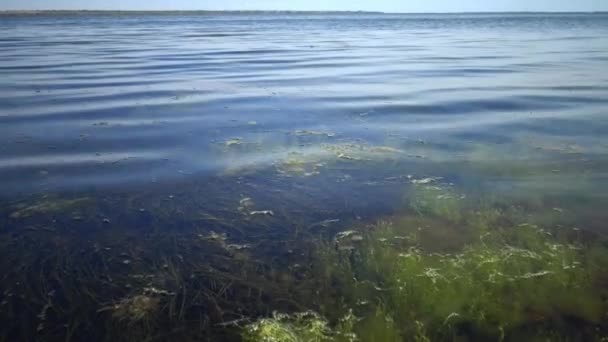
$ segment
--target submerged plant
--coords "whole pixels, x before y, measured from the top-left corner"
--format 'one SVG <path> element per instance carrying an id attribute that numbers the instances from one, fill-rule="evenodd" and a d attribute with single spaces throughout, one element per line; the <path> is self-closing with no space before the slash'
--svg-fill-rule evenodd
<path id="1" fill-rule="evenodd" d="M 7 207 L 6 221 L 27 222 L 26 229 L 2 232 L 1 240 L 3 278 L 0 317 L 5 324 L 0 331 L 0 340 L 81 340 L 93 336 L 91 340 L 137 341 L 154 340 L 202 341 L 207 340 L 361 342 L 369 341 L 578 340 L 599 340 L 606 335 L 608 248 L 587 238 L 588 231 L 552 227 L 551 220 L 541 219 L 528 206 L 476 205 L 437 178 L 408 179 L 413 185 L 406 212 L 372 225 L 345 226 L 350 222 L 332 212 L 301 224 L 291 217 L 289 223 L 306 228 L 291 236 L 283 229 L 262 231 L 247 228 L 278 226 L 285 218 L 282 205 L 272 206 L 274 213 L 258 209 L 251 198 L 233 196 L 218 204 L 218 210 L 199 211 L 213 201 L 204 196 L 178 204 L 173 195 L 149 202 L 136 201 L 124 211 L 111 216 L 111 224 L 101 222 L 85 236 L 68 233 L 81 225 L 71 210 L 78 210 L 79 216 L 96 218 L 96 206 L 77 200 L 42 202 L 31 206 Z M 276 314 L 233 331 L 234 323 L 274 310 L 295 314 Z M 573 210 L 562 204 L 563 214 L 552 205 L 545 208 L 555 215 L 564 215 Z M 142 217 L 140 221 L 124 220 L 132 210 Z M 263 195 L 252 191 L 247 193 L 263 202 Z M 140 240 L 139 230 L 140 225 L 149 228 Z M 225 209 L 239 202 L 239 211 Z M 9 215 L 17 209 L 23 210 L 17 215 Z"/>
<path id="2" fill-rule="evenodd" d="M 606 317 L 605 291 L 596 285 L 602 282 L 602 246 L 593 246 L 588 254 L 584 242 L 563 239 L 547 230 L 532 224 L 514 224 L 508 214 L 496 209 L 468 210 L 455 192 L 432 185 L 418 188 L 411 204 L 420 215 L 381 222 L 365 231 L 358 244 L 349 249 L 319 245 L 315 266 L 318 277 L 327 279 L 319 282 L 320 287 L 331 293 L 335 287 L 343 297 L 340 301 L 356 308 L 361 303 L 369 303 L 373 307 L 382 307 L 381 314 L 365 314 L 361 324 L 374 322 L 373 317 L 382 316 L 384 329 L 363 329 L 364 334 L 359 335 L 362 341 L 392 340 L 379 332 L 393 329 L 405 340 L 451 340 L 455 338 L 501 340 L 516 336 L 527 338 L 554 335 L 563 337 L 573 333 L 568 327 L 576 324 L 588 327 L 598 326 Z M 434 247 L 431 242 L 449 239 L 450 230 L 464 236 L 458 248 L 451 246 L 446 250 Z M 433 236 L 425 231 L 443 230 L 446 236 Z M 598 336 L 596 332 L 585 332 L 582 338 L 594 338 Z"/>
<path id="3" fill-rule="evenodd" d="M 473 324 L 474 328 L 499 337 L 504 329 L 513 328 L 528 322 L 543 321 L 555 316 L 567 315 L 592 323 L 599 322 L 602 314 L 602 304 L 590 287 L 590 276 L 582 269 L 575 246 L 547 241 L 543 232 L 533 227 L 519 227 L 511 231 L 487 236 L 483 241 L 467 246 L 459 253 L 450 254 L 428 253 L 414 247 L 404 251 L 376 246 L 370 249 L 363 260 L 382 272 L 383 268 L 391 272 L 378 274 L 387 290 L 386 300 L 396 312 L 414 312 L 414 318 L 429 322 L 431 327 L 440 330 L 451 327 L 458 327 L 459 323 Z"/>
<path id="4" fill-rule="evenodd" d="M 354 330 L 363 326 L 367 329 L 381 328 L 386 331 L 388 337 L 393 332 L 385 329 L 388 327 L 385 323 L 378 326 L 374 326 L 374 322 L 366 321 L 363 325 L 359 324 L 360 319 L 355 316 L 350 309 L 344 316 L 340 318 L 332 328 L 325 318 L 316 313 L 311 311 L 296 313 L 289 315 L 274 312 L 272 318 L 263 318 L 244 327 L 242 337 L 244 342 L 352 342 L 360 340 Z M 390 341 L 383 338 L 382 341 Z"/>
<path id="5" fill-rule="evenodd" d="M 264 318 L 246 326 L 244 329 L 242 337 L 244 342 L 319 342 L 331 340 L 331 331 L 329 330 L 327 321 L 317 314 L 313 312 L 304 312 L 290 315 L 274 313 L 272 318 Z"/>
<path id="6" fill-rule="evenodd" d="M 434 181 L 433 177 L 421 180 L 413 181 L 413 190 L 410 194 L 410 207 L 420 215 L 430 215 L 452 221 L 457 222 L 462 219 L 463 201 L 464 196 L 458 194 L 450 188 L 444 186 L 432 185 L 424 181 L 429 180 Z"/>
<path id="7" fill-rule="evenodd" d="M 126 298 L 117 304 L 113 306 L 112 316 L 121 321 L 126 321 L 132 323 L 148 321 L 152 319 L 159 309 L 160 299 L 158 298 L 145 295 L 137 295 L 137 296 Z"/>

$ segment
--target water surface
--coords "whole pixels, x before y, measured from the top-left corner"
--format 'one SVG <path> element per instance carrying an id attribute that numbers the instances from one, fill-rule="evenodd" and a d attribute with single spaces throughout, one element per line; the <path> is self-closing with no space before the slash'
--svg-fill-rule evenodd
<path id="1" fill-rule="evenodd" d="M 397 15 L 390 14 L 71 14 L 3 15 L 0 19 L 0 183 L 4 300 L 13 306 L 3 321 L 25 316 L 23 327 L 15 324 L 2 331 L 3 339 L 43 338 L 65 341 L 66 331 L 47 328 L 45 303 L 67 306 L 48 317 L 78 339 L 93 331 L 103 341 L 111 327 L 92 329 L 83 322 L 65 319 L 79 316 L 66 304 L 84 296 L 91 302 L 83 317 L 95 317 L 109 312 L 110 304 L 140 293 L 153 297 L 152 287 L 202 304 L 182 305 L 180 314 L 171 313 L 158 329 L 168 338 L 184 327 L 174 322 L 200 315 L 201 337 L 219 324 L 248 317 L 267 316 L 273 311 L 321 310 L 323 302 L 307 308 L 285 279 L 300 281 L 311 274 L 298 270 L 311 248 L 310 236 L 332 239 L 338 232 L 402 214 L 424 214 L 408 204 L 417 185 L 449 186 L 477 204 L 488 201 L 505 210 L 511 206 L 541 214 L 537 222 L 602 235 L 606 233 L 608 172 L 608 14 L 507 14 Z M 215 309 L 201 297 L 190 298 L 192 288 L 234 298 L 215 299 Z M 434 238 L 438 247 L 460 233 L 439 231 Z M 76 269 L 81 276 L 64 276 L 74 283 L 62 285 L 57 274 Z M 32 285 L 29 294 L 20 293 L 16 273 Z M 207 262 L 220 278 L 192 270 Z M 8 298 L 32 296 L 44 294 L 34 302 L 12 302 Z M 183 279 L 202 273 L 206 280 L 192 284 Z M 71 261 L 77 254 L 88 266 L 74 266 Z M 243 259 L 254 262 L 248 274 Z M 203 247 L 189 244 L 202 239 Z"/>
<path id="2" fill-rule="evenodd" d="M 417 15 L 80 15 L 2 17 L 1 60 L 2 79 L 0 83 L 2 154 L 0 160 L 2 194 L 92 187 L 126 186 L 151 182 L 173 182 L 220 173 L 229 168 L 268 167 L 291 152 L 308 153 L 322 143 L 335 144 L 352 141 L 400 148 L 418 140 L 430 143 L 419 153 L 433 161 L 469 159 L 476 145 L 526 144 L 535 147 L 574 145 L 593 155 L 605 152 L 606 121 L 604 117 L 608 91 L 608 78 L 602 71 L 608 64 L 607 18 L 604 14 Z M 257 148 L 228 153 L 219 147 L 224 141 L 237 138 Z M 294 131 L 331 132 L 331 137 L 310 142 L 294 137 Z M 510 153 L 499 156 L 503 161 L 534 157 Z"/>

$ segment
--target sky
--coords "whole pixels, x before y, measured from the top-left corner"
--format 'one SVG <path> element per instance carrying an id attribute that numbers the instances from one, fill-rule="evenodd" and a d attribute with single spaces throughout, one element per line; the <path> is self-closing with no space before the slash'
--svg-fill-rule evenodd
<path id="1" fill-rule="evenodd" d="M 467 12 L 490 11 L 608 11 L 608 0 L 219 0 L 85 0 L 0 0 L 0 10 L 21 10 L 76 9 L 127 10 L 304 10 L 327 11 L 331 10 L 401 12 Z"/>

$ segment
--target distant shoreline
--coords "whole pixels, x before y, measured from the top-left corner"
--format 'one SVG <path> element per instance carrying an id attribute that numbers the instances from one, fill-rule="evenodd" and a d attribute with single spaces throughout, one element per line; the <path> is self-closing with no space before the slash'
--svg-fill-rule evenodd
<path id="1" fill-rule="evenodd" d="M 0 11 L 0 14 L 85 14 L 389 14 L 384 12 L 370 11 L 288 11 L 278 10 L 274 11 L 254 10 L 7 10 L 5 11 Z"/>
<path id="2" fill-rule="evenodd" d="M 15 15 L 72 15 L 95 14 L 130 15 L 137 14 L 144 15 L 148 14 L 163 15 L 188 14 L 214 15 L 223 14 L 241 15 L 254 14 L 280 14 L 303 15 L 329 15 L 336 14 L 359 15 L 367 15 L 371 14 L 382 15 L 463 15 L 469 14 L 471 15 L 480 14 L 608 14 L 608 11 L 579 11 L 575 12 L 563 11 L 538 11 L 494 12 L 410 12 L 406 13 L 373 11 L 317 11 L 263 10 L 0 10 L 0 16 Z"/>

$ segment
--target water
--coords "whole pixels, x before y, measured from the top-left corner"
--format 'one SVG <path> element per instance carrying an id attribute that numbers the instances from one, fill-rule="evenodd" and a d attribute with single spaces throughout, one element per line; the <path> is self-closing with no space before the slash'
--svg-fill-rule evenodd
<path id="1" fill-rule="evenodd" d="M 608 76 L 601 72 L 607 65 L 606 15 L 551 15 L 354 15 L 348 16 L 226 15 L 215 16 L 161 15 L 99 15 L 2 17 L 1 133 L 3 149 L 0 164 L 2 195 L 49 189 L 72 189 L 87 186 L 121 186 L 152 181 L 175 182 L 197 173 L 203 176 L 234 168 L 269 165 L 287 152 L 304 150 L 289 134 L 299 130 L 334 132 L 334 142 L 358 139 L 383 144 L 393 132 L 396 148 L 410 140 L 422 139 L 436 145 L 428 151 L 429 158 L 457 159 L 452 150 L 475 143 L 490 144 L 550 138 L 604 152 L 605 114 Z M 262 147 L 239 156 L 216 151 L 218 143 L 237 137 Z M 48 171 L 47 177 L 40 177 L 39 171 Z"/>
<path id="2" fill-rule="evenodd" d="M 138 295 L 153 296 L 150 287 L 178 294 L 167 297 L 201 301 L 191 306 L 170 302 L 171 313 L 152 329 L 136 331 L 170 339 L 199 316 L 199 336 L 217 336 L 217 323 L 269 315 L 273 311 L 322 310 L 323 302 L 308 306 L 289 279 L 309 279 L 312 273 L 298 270 L 312 249 L 310 242 L 321 236 L 331 241 L 336 233 L 419 210 L 411 202 L 418 184 L 448 187 L 478 205 L 488 201 L 500 208 L 518 207 L 548 226 L 574 228 L 598 238 L 606 233 L 608 150 L 608 14 L 495 14 L 411 15 L 365 14 L 61 14 L 0 16 L 0 181 L 4 308 L 11 307 L 0 318 L 15 323 L 18 317 L 29 323 L 4 325 L 3 339 L 79 339 L 91 334 L 101 339 L 112 336 L 111 324 L 95 328 L 73 318 L 79 315 L 69 302 L 88 300 L 80 315 L 93 317 L 111 312 L 111 304 Z M 441 245 L 462 235 L 437 228 L 428 245 Z M 194 284 L 184 280 L 204 272 L 196 267 L 204 264 L 222 274 Z M 202 297 L 190 298 L 191 288 L 223 298 L 214 300 L 215 310 Z M 20 281 L 32 284 L 19 301 Z M 63 285 L 55 273 L 74 272 Z M 73 266 L 75 255 L 86 261 L 86 266 Z M 46 320 L 68 328 L 50 329 Z M 202 239 L 204 246 L 190 245 Z"/>

